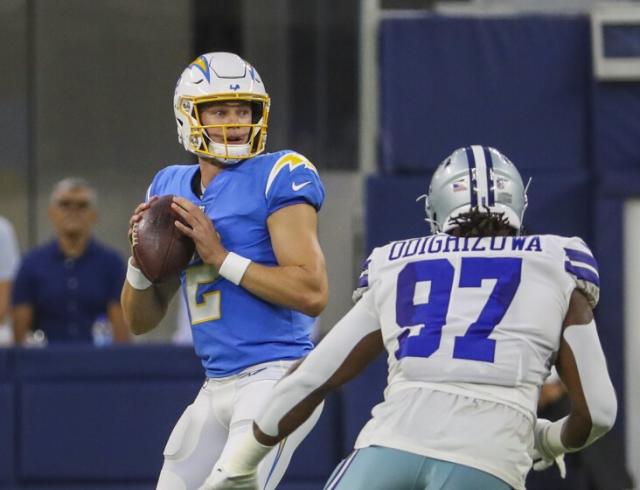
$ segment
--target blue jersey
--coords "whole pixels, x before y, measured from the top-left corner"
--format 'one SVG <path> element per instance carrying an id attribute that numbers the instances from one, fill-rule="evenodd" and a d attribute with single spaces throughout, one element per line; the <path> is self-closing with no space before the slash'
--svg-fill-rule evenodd
<path id="1" fill-rule="evenodd" d="M 199 169 L 199 165 L 173 165 L 162 170 L 155 176 L 148 192 L 148 196 L 173 194 L 186 198 L 202 208 L 213 222 L 225 248 L 262 265 L 271 266 L 277 265 L 267 226 L 267 218 L 277 210 L 293 204 L 306 203 L 319 210 L 324 199 L 324 189 L 315 167 L 303 155 L 288 150 L 275 153 L 263 154 L 226 168 L 211 181 L 201 197 L 193 192 L 192 182 Z M 300 312 L 265 301 L 218 275 L 216 269 L 204 263 L 197 256 L 181 274 L 182 291 L 188 303 L 195 349 L 209 377 L 220 377 L 236 373 L 252 365 L 277 359 L 296 359 L 305 355 L 313 346 L 309 336 L 314 319 Z"/>

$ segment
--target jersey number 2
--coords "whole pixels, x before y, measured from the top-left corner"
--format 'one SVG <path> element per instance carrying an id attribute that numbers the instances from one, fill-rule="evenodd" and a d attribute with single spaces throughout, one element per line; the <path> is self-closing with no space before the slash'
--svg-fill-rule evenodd
<path id="1" fill-rule="evenodd" d="M 454 267 L 446 258 L 408 263 L 399 274 L 397 283 L 396 322 L 400 327 L 420 326 L 419 334 L 409 335 L 410 329 L 406 329 L 399 337 L 399 348 L 395 353 L 397 360 L 406 357 L 429 357 L 439 348 L 442 335 L 442 330 L 446 323 L 453 285 Z M 521 280 L 521 258 L 488 258 L 468 257 L 462 259 L 459 283 L 460 288 L 471 288 L 482 287 L 482 279 L 496 279 L 495 285 L 477 320 L 470 325 L 464 336 L 457 336 L 454 341 L 453 358 L 490 362 L 494 362 L 495 348 L 495 340 L 488 338 L 492 331 L 503 318 L 515 295 Z M 414 304 L 418 283 L 426 283 L 430 285 L 427 301 L 422 304 Z"/>
<path id="2" fill-rule="evenodd" d="M 206 292 L 202 291 L 203 287 L 211 283 L 217 279 L 218 275 L 215 269 L 211 266 L 206 264 L 191 267 L 186 270 L 186 293 L 192 326 L 209 321 L 217 320 L 221 317 L 220 304 L 220 291 L 215 290 Z"/>

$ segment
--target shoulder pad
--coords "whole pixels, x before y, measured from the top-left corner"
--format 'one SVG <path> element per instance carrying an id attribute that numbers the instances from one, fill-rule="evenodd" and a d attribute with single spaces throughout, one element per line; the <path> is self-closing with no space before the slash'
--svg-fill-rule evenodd
<path id="1" fill-rule="evenodd" d="M 576 287 L 586 295 L 592 308 L 598 304 L 600 287 L 598 266 L 597 262 L 590 250 L 583 240 L 577 237 L 573 237 L 568 239 L 564 246 L 564 271 L 575 281 Z"/>

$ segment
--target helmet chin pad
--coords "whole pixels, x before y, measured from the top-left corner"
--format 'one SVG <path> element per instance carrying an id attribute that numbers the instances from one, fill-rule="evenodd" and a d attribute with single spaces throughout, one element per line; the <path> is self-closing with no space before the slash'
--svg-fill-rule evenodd
<path id="1" fill-rule="evenodd" d="M 216 143 L 211 141 L 209 144 L 209 151 L 215 155 L 228 155 L 225 157 L 213 157 L 218 161 L 227 165 L 233 165 L 244 159 L 249 158 L 251 151 L 249 143 L 233 145 L 232 144 Z"/>

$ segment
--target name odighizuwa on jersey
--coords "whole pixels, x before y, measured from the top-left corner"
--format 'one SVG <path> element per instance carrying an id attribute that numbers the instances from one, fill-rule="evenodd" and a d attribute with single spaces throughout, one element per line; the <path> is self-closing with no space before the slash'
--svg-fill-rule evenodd
<path id="1" fill-rule="evenodd" d="M 577 287 L 584 292 L 593 306 L 597 303 L 599 292 L 598 265 L 582 239 L 548 235 L 508 237 L 460 238 L 442 234 L 394 242 L 374 250 L 366 262 L 354 299 L 369 289 L 374 296 L 375 313 L 379 316 L 389 363 L 389 384 L 409 382 L 435 383 L 438 389 L 455 386 L 478 398 L 506 403 L 535 414 L 539 387 L 547 377 L 560 341 L 561 329 L 572 291 Z"/>

